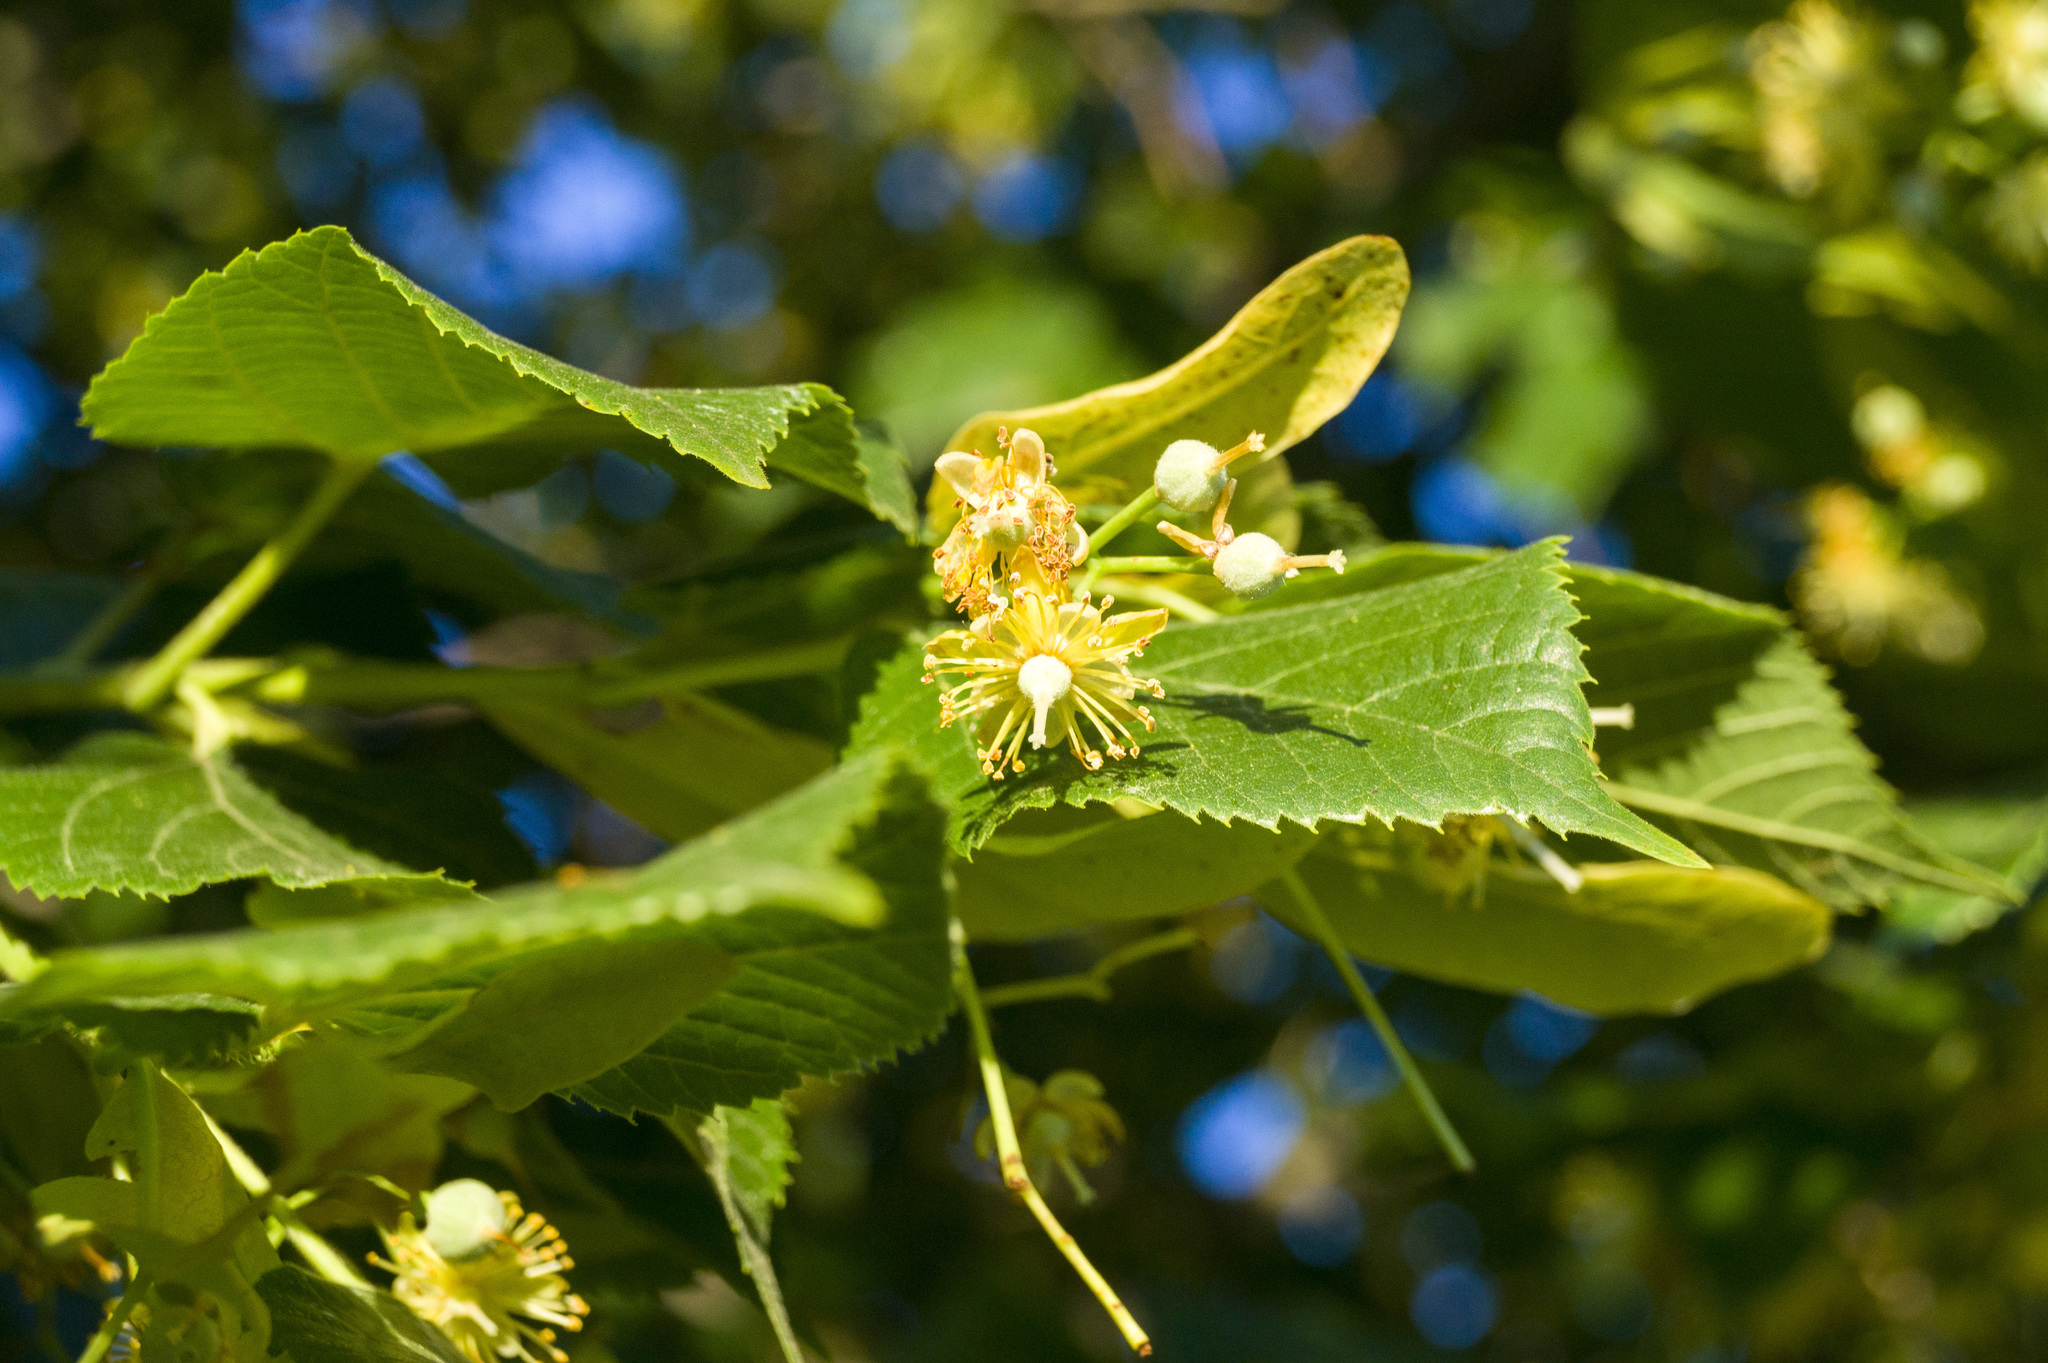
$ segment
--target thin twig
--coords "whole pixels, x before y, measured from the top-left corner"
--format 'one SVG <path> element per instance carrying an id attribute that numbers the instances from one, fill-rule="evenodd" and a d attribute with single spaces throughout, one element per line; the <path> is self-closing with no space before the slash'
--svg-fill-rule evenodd
<path id="1" fill-rule="evenodd" d="M 1009 1104 L 1000 1062 L 995 1052 L 984 1007 L 975 985 L 967 955 L 965 932 L 956 918 L 950 925 L 955 988 L 967 1017 L 989 1107 L 1004 1185 L 1022 1201 L 1111 1317 L 1129 1345 L 1140 1356 L 1151 1355 L 1150 1339 L 1111 1287 L 1052 1213 L 1028 1176 Z"/>
<path id="2" fill-rule="evenodd" d="M 1394 1060 L 1406 1084 L 1454 1165 L 1460 1172 L 1471 1173 L 1477 1164 L 1450 1122 L 1422 1074 L 1379 1003 L 1358 972 L 1349 953 L 1318 902 L 1296 871 L 1291 869 L 1280 877 L 1295 899 L 1359 1007 Z"/>
<path id="3" fill-rule="evenodd" d="M 1104 1003 L 1111 998 L 1110 977 L 1126 966 L 1157 955 L 1191 948 L 1201 943 L 1200 935 L 1189 929 L 1182 928 L 1165 931 L 1131 942 L 1106 954 L 1086 972 L 991 987 L 980 992 L 984 1007 L 991 1009 L 1022 1003 L 1079 996 Z"/>

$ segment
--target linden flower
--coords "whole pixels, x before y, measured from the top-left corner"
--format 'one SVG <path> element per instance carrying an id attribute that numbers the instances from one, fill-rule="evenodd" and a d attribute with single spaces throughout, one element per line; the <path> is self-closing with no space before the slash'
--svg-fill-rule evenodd
<path id="1" fill-rule="evenodd" d="M 928 645 L 924 682 L 932 682 L 934 672 L 963 672 L 967 679 L 948 689 L 941 698 L 941 728 L 963 717 L 977 723 L 977 752 L 986 773 L 1001 781 L 1008 770 L 1023 771 L 1020 751 L 1027 737 L 1035 750 L 1064 741 L 1090 770 L 1101 768 L 1104 748 L 1111 757 L 1136 756 L 1140 750 L 1127 721 L 1152 731 L 1155 723 L 1147 707 L 1131 704 L 1139 689 L 1163 697 L 1159 682 L 1132 677 L 1127 664 L 1168 622 L 1163 608 L 1104 618 L 1114 599 L 1106 596 L 1098 609 L 1085 593 L 1078 601 L 1065 601 L 1034 574 L 1029 583 L 1022 572 L 1011 574 L 1012 596 L 975 619 L 968 629 L 947 631 Z"/>
<path id="2" fill-rule="evenodd" d="M 472 1363 L 484 1363 L 492 1357 L 536 1362 L 565 1363 L 567 1355 L 555 1346 L 556 1328 L 578 1332 L 590 1307 L 570 1290 L 564 1273 L 574 1265 L 558 1232 L 539 1213 L 525 1214 L 512 1192 L 498 1193 L 496 1213 L 476 1198 L 443 1196 L 487 1187 L 464 1180 L 440 1188 L 428 1201 L 428 1230 L 417 1229 L 410 1212 L 404 1215 L 396 1232 L 381 1232 L 390 1259 L 371 1256 L 371 1262 L 397 1275 L 391 1292 L 420 1317 L 441 1330 Z M 450 1234 L 444 1223 L 451 1203 L 471 1211 L 473 1224 Z M 446 1251 L 472 1244 L 476 1252 L 452 1258 Z"/>
<path id="3" fill-rule="evenodd" d="M 1104 1099 L 1104 1086 L 1091 1074 L 1078 1070 L 1059 1070 L 1040 1084 L 1005 1069 L 1004 1081 L 1025 1162 L 1034 1165 L 1050 1160 L 1064 1175 L 1082 1206 L 1092 1203 L 1097 1195 L 1081 1173 L 1081 1166 L 1098 1167 L 1108 1159 L 1113 1146 L 1126 1139 L 1126 1129 L 1120 1116 Z M 975 1132 L 975 1147 L 978 1157 L 987 1159 L 996 1146 L 993 1119 L 985 1117 Z"/>
<path id="4" fill-rule="evenodd" d="M 1001 578 L 1006 557 L 1029 554 L 1049 581 L 1062 582 L 1086 551 L 1086 534 L 1074 523 L 1075 509 L 1049 481 L 1054 471 L 1039 435 L 1022 428 L 1013 435 L 999 434 L 1004 453 L 990 460 L 977 453 L 950 452 L 939 459 L 935 472 L 955 490 L 963 514 L 934 556 L 947 602 L 960 601 L 971 617 L 984 614 L 992 605 L 991 588 Z"/>

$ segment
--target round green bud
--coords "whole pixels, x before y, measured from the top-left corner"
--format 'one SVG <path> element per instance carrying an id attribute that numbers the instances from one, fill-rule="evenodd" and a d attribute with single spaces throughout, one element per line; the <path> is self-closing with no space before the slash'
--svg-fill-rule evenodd
<path id="1" fill-rule="evenodd" d="M 1276 589 L 1287 575 L 1287 552 L 1277 541 L 1266 535 L 1254 532 L 1237 537 L 1218 552 L 1214 561 L 1214 575 L 1227 589 L 1240 598 L 1257 599 L 1268 595 Z"/>
<path id="2" fill-rule="evenodd" d="M 1154 489 L 1161 501 L 1173 510 L 1190 514 L 1206 511 L 1214 507 L 1228 481 L 1226 473 L 1216 466 L 1220 458 L 1219 452 L 1206 442 L 1184 439 L 1170 443 L 1155 465 Z"/>
<path id="3" fill-rule="evenodd" d="M 426 1199 L 427 1222 L 424 1233 L 428 1245 L 444 1259 L 453 1262 L 479 1258 L 500 1241 L 510 1225 L 507 1210 L 497 1191 L 479 1180 L 459 1179 L 437 1187 Z"/>

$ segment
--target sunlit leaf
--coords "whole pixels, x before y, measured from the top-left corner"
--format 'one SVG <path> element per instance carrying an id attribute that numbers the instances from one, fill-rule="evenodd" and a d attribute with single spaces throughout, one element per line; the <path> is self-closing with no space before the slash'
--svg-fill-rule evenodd
<path id="1" fill-rule="evenodd" d="M 96 378 L 84 400 L 84 416 L 101 439 L 130 445 L 309 448 L 343 459 L 375 459 L 398 450 L 416 453 L 467 493 L 534 482 L 555 458 L 604 445 L 656 464 L 691 455 L 748 487 L 767 487 L 766 466 L 776 466 L 902 520 L 902 479 L 882 451 L 861 448 L 844 402 L 821 384 L 711 390 L 636 388 L 564 363 L 491 332 L 361 249 L 344 228 L 324 225 L 237 257 L 223 271 L 205 273 Z"/>

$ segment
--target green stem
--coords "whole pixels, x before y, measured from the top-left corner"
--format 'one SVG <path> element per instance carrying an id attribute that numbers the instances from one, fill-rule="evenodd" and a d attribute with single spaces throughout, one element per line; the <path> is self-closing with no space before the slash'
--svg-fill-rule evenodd
<path id="1" fill-rule="evenodd" d="M 1207 572 L 1214 566 L 1209 559 L 1196 555 L 1186 556 L 1146 556 L 1104 557 L 1094 561 L 1098 571 L 1105 573 L 1138 572 L 1173 573 Z"/>
<path id="2" fill-rule="evenodd" d="M 1191 948 L 1201 943 L 1200 935 L 1189 929 L 1173 929 L 1131 942 L 1108 953 L 1085 973 L 1027 981 L 988 988 L 980 993 L 984 1007 L 991 1009 L 1022 1003 L 1072 997 L 1088 998 L 1101 1002 L 1111 998 L 1109 979 L 1122 968 L 1153 956 Z"/>
<path id="3" fill-rule="evenodd" d="M 146 1273 L 138 1273 L 131 1277 L 118 1303 L 89 1341 L 80 1355 L 76 1363 L 99 1363 L 105 1356 L 136 1307 L 149 1290 L 150 1276 Z"/>
<path id="4" fill-rule="evenodd" d="M 1358 972 L 1349 953 L 1318 902 L 1294 869 L 1280 877 L 1294 898 L 1356 1002 L 1399 1069 L 1406 1084 L 1457 1170 L 1467 1174 L 1476 1170 L 1476 1162 L 1452 1125 L 1379 1002 Z"/>
<path id="5" fill-rule="evenodd" d="M 1155 490 L 1148 486 L 1143 492 L 1090 533 L 1091 555 L 1094 550 L 1106 545 L 1119 534 L 1148 515 L 1159 505 L 1159 498 Z"/>
<path id="6" fill-rule="evenodd" d="M 260 600 L 323 525 L 334 514 L 376 464 L 358 459 L 332 462 L 311 495 L 276 536 L 269 540 L 216 597 L 130 679 L 121 699 L 128 709 L 140 712 L 154 708 L 169 693 L 187 666 L 211 650 Z"/>

